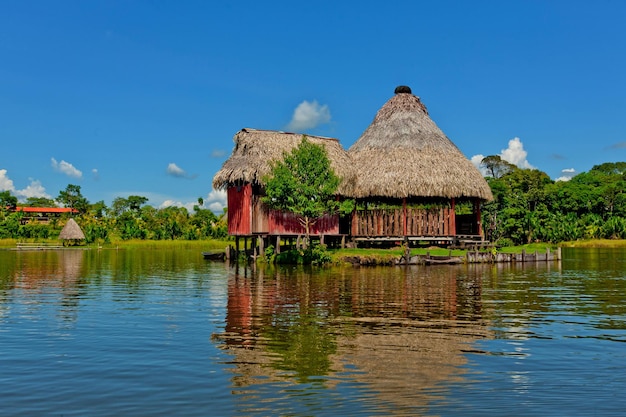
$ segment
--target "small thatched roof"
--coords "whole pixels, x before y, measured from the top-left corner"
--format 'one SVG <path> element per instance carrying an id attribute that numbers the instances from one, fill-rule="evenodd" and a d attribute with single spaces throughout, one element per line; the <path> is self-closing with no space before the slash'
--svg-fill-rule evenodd
<path id="1" fill-rule="evenodd" d="M 480 172 L 446 136 L 430 118 L 426 108 L 417 96 L 413 95 L 409 87 L 403 86 L 397 88 L 394 96 L 383 105 L 376 115 L 372 123 L 348 151 L 353 160 L 357 183 L 352 196 L 357 198 L 376 197 L 402 198 L 407 197 L 441 197 L 446 198 L 475 197 L 486 200 L 493 200 L 490 188 Z"/>
<path id="2" fill-rule="evenodd" d="M 85 239 L 84 234 L 80 227 L 75 220 L 70 218 L 60 233 L 59 239 L 64 240 L 81 240 Z"/>
<path id="3" fill-rule="evenodd" d="M 213 188 L 218 189 L 225 189 L 230 185 L 242 183 L 262 184 L 263 177 L 271 172 L 271 165 L 273 161 L 282 160 L 284 152 L 289 152 L 300 144 L 303 134 L 245 128 L 234 135 L 235 147 L 230 157 L 216 174 L 213 180 Z M 332 167 L 336 175 L 342 178 L 339 191 L 342 195 L 353 185 L 354 181 L 352 171 L 352 164 L 348 155 L 337 139 L 307 135 L 308 140 L 314 144 L 321 145 L 325 148 Z"/>

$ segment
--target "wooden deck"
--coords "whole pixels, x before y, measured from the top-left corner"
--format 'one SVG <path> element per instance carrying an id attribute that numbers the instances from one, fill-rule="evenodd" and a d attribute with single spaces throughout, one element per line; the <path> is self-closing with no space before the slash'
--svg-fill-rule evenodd
<path id="1" fill-rule="evenodd" d="M 62 244 L 50 243 L 22 243 L 18 242 L 16 245 L 16 250 L 56 250 L 66 248 Z"/>

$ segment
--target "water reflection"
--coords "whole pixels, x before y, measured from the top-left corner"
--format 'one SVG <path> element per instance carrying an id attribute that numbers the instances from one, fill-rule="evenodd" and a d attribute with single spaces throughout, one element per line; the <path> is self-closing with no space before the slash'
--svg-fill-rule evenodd
<path id="1" fill-rule="evenodd" d="M 626 389 L 623 343 L 626 339 L 626 254 L 615 251 L 565 251 L 561 263 L 315 269 L 287 268 L 248 270 L 205 261 L 197 251 L 141 250 L 66 251 L 32 253 L 0 250 L 0 404 L 7 415 L 81 415 L 96 403 L 104 415 L 375 415 L 502 416 L 620 415 L 625 405 L 619 394 Z"/>
<path id="2" fill-rule="evenodd" d="M 464 354 L 476 340 L 490 337 L 489 323 L 483 318 L 482 283 L 485 267 L 447 266 L 429 266 L 427 274 L 424 267 L 380 268 L 335 268 L 314 274 L 302 268 L 264 269 L 244 275 L 233 273 L 228 277 L 228 297 L 225 333 L 216 336 L 233 356 L 233 386 L 241 389 L 240 393 L 250 397 L 260 385 L 281 381 L 330 388 L 345 381 L 373 392 L 371 400 L 378 404 L 389 404 L 391 410 L 404 410 L 425 407 L 433 396 L 442 395 L 438 386 L 463 378 L 461 365 L 467 362 Z"/>
<path id="3" fill-rule="evenodd" d="M 14 298 L 28 300 L 32 314 L 43 306 L 45 299 L 52 298 L 58 306 L 57 314 L 60 320 L 67 322 L 72 322 L 76 320 L 76 312 L 80 297 L 85 293 L 81 286 L 85 279 L 85 271 L 83 265 L 83 250 L 61 250 L 57 251 L 28 251 L 17 253 L 14 262 L 3 262 L 3 271 L 0 277 L 0 305 L 9 303 L 5 298 L 12 294 Z"/>

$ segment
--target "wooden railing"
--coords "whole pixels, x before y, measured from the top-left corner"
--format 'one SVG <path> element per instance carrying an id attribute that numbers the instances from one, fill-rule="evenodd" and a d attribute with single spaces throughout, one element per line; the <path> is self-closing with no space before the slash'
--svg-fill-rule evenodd
<path id="1" fill-rule="evenodd" d="M 62 249 L 63 245 L 62 244 L 54 243 L 28 243 L 18 242 L 16 245 L 18 250 L 34 250 L 57 249 Z"/>
<path id="2" fill-rule="evenodd" d="M 380 209 L 356 211 L 352 218 L 352 235 L 372 237 L 379 236 L 455 236 L 453 211 L 449 208 L 427 209 L 408 208 L 404 209 L 397 209 Z"/>

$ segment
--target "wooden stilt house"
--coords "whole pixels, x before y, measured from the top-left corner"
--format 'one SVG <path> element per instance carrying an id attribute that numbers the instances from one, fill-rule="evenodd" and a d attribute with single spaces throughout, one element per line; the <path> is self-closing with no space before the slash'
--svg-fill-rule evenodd
<path id="1" fill-rule="evenodd" d="M 305 234 L 304 228 L 293 214 L 271 210 L 260 200 L 264 193 L 263 179 L 271 170 L 272 162 L 283 158 L 284 153 L 298 146 L 302 139 L 303 134 L 245 128 L 234 135 L 235 147 L 230 157 L 214 177 L 212 186 L 216 189 L 226 189 L 228 205 L 228 231 L 229 235 L 246 237 L 257 236 L 297 236 Z M 353 183 L 350 158 L 337 139 L 306 135 L 309 141 L 324 147 L 334 172 L 343 179 L 339 192 L 343 194 L 348 186 Z M 339 234 L 339 218 L 335 215 L 329 215 L 315 222 L 310 234 L 314 236 Z"/>
<path id="2" fill-rule="evenodd" d="M 493 199 L 490 187 L 478 170 L 446 136 L 430 118 L 427 110 L 418 97 L 412 94 L 409 87 L 401 86 L 396 88 L 395 95 L 383 105 L 370 125 L 348 151 L 353 163 L 357 182 L 348 196 L 357 199 L 357 209 L 352 216 L 351 231 L 352 238 L 358 240 L 374 239 L 379 240 L 400 238 L 419 240 L 456 240 L 466 238 L 478 240 L 482 238 L 480 211 L 481 202 Z"/>

